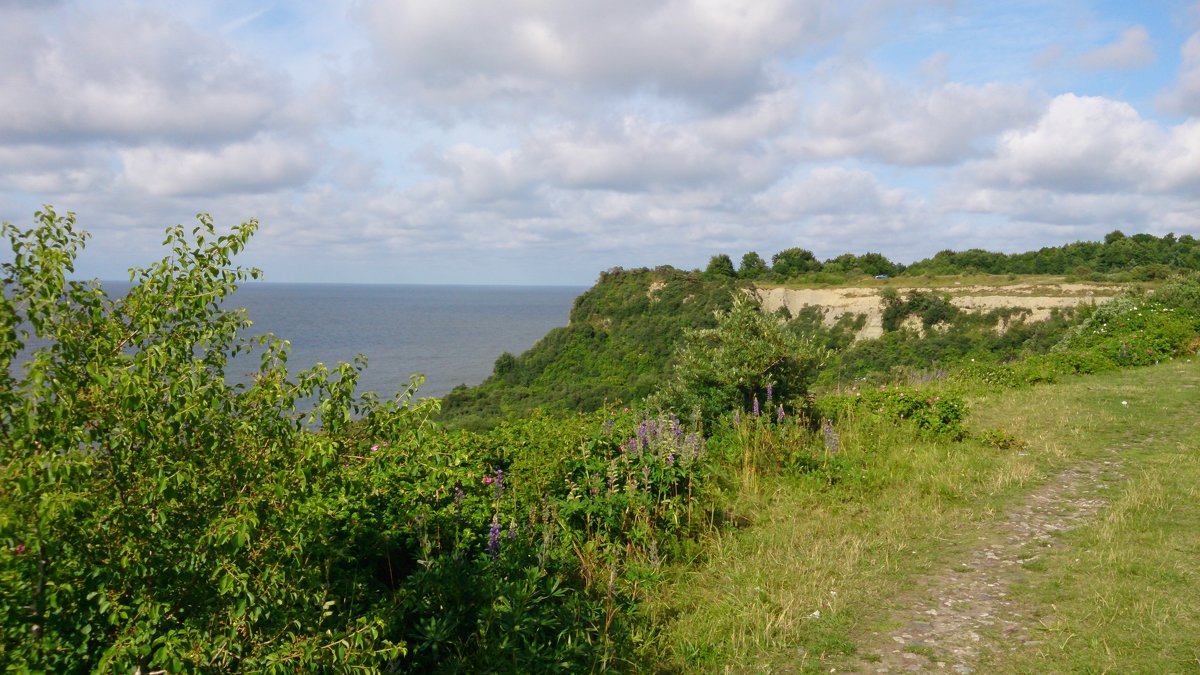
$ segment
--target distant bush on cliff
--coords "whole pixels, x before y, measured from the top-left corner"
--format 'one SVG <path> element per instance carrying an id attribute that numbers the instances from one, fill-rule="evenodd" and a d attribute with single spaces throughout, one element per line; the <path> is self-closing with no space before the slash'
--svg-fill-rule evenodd
<path id="1" fill-rule="evenodd" d="M 554 329 L 522 355 L 503 354 L 497 359 L 493 375 L 476 387 L 458 387 L 443 399 L 442 421 L 452 426 L 479 429 L 493 426 L 503 418 L 527 413 L 537 407 L 550 411 L 590 411 L 600 409 L 606 402 L 639 400 L 656 390 L 668 376 L 671 358 L 685 329 L 714 327 L 716 311 L 729 309 L 736 281 L 729 276 L 680 271 L 669 266 L 652 269 L 615 269 L 602 273 L 596 285 L 576 299 L 568 326 Z"/>
<path id="2" fill-rule="evenodd" d="M 1190 235 L 1177 236 L 1170 234 L 1160 237 L 1142 233 L 1127 236 L 1118 230 L 1107 234 L 1102 242 L 1078 242 L 1026 252 L 1009 254 L 978 249 L 961 251 L 945 250 L 907 266 L 891 261 L 879 253 L 845 254 L 820 262 L 811 251 L 800 248 L 789 248 L 774 255 L 769 267 L 757 252 L 746 253 L 736 274 L 737 278 L 779 283 L 791 281 L 818 284 L 839 284 L 855 277 L 981 274 L 1061 275 L 1120 281 L 1146 281 L 1166 279 L 1175 272 L 1200 270 L 1200 243 Z M 712 258 L 723 262 L 730 260 L 729 256 L 722 254 Z"/>

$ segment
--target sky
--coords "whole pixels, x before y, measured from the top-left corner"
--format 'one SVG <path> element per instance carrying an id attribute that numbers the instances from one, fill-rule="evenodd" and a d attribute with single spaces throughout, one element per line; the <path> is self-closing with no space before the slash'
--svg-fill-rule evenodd
<path id="1" fill-rule="evenodd" d="M 115 280 L 162 257 L 163 229 L 209 212 L 222 229 L 255 218 L 262 226 L 239 261 L 280 282 L 533 284 L 588 285 L 605 269 L 664 265 L 702 269 L 713 254 L 773 253 L 800 246 L 823 258 L 875 251 L 906 264 L 951 247 L 1014 252 L 1102 237 L 1111 230 L 1200 236 L 1200 3 L 1196 0 L 569 0 L 297 0 L 290 2 L 0 0 L 0 219 L 28 228 L 42 204 L 73 213 L 92 237 L 77 267 L 81 276 Z"/>

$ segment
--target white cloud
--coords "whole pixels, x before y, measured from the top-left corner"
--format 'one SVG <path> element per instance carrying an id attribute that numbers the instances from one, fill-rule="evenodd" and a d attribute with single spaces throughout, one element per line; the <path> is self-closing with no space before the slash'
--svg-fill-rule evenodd
<path id="1" fill-rule="evenodd" d="M 548 0 L 443 0 L 436 2 L 380 0 L 366 5 L 360 13 L 371 34 L 382 70 L 401 84 L 400 97 L 417 97 L 428 102 L 466 104 L 506 100 L 547 102 L 577 92 L 651 93 L 707 106 L 726 107 L 740 104 L 772 86 L 779 60 L 829 44 L 898 4 L 920 4 L 924 2 L 813 0 L 651 0 L 593 0 L 565 3 Z"/>
<path id="2" fill-rule="evenodd" d="M 1155 61 L 1156 57 L 1150 43 L 1150 37 L 1146 28 L 1140 24 L 1124 29 L 1116 40 L 1084 54 L 1079 58 L 1079 65 L 1090 70 L 1132 70 L 1147 67 Z"/>
<path id="3" fill-rule="evenodd" d="M 1172 112 L 1195 116 L 1200 116 L 1200 31 L 1191 35 L 1181 49 L 1181 65 L 1177 82 L 1167 91 L 1160 96 L 1158 102 L 1164 108 Z"/>
<path id="4" fill-rule="evenodd" d="M 287 97 L 286 84 L 218 39 L 200 35 L 179 20 L 157 12 L 121 6 L 94 12 L 76 11 L 59 14 L 15 13 L 12 22 L 0 22 L 0 138 L 45 142 L 67 142 L 77 139 L 113 139 L 123 142 L 140 142 L 150 139 L 197 142 L 246 137 L 258 131 Z"/>
<path id="5" fill-rule="evenodd" d="M 1004 134 L 998 141 L 994 157 L 965 165 L 940 191 L 938 205 L 944 212 L 999 216 L 1023 236 L 1012 238 L 1032 247 L 1048 228 L 1067 230 L 1076 238 L 1096 238 L 1116 227 L 1140 232 L 1200 232 L 1200 120 L 1192 119 L 1168 128 L 1144 118 L 1130 104 L 1106 98 L 1064 94 L 1053 99 L 1040 119 L 1030 126 Z"/>
<path id="6" fill-rule="evenodd" d="M 1101 97 L 1085 97 L 1065 93 L 1052 100 L 1042 117 L 1032 126 L 1006 133 L 998 140 L 995 158 L 972 165 L 970 171 L 985 184 L 1015 187 L 1038 187 L 1068 192 L 1093 193 L 1111 191 L 1170 191 L 1182 187 L 1193 172 L 1196 136 L 1200 126 L 1191 122 L 1168 130 L 1143 118 L 1129 103 Z"/>
<path id="7" fill-rule="evenodd" d="M 308 182 L 319 166 L 312 149 L 284 140 L 268 138 L 258 138 L 250 141 L 227 144 L 216 150 L 196 149 L 182 149 L 165 145 L 133 148 L 120 151 L 125 178 L 134 188 L 156 196 L 210 196 L 228 192 L 267 192 Z"/>
<path id="8" fill-rule="evenodd" d="M 973 86 L 952 82 L 915 89 L 894 83 L 872 67 L 859 64 L 829 63 L 819 75 L 823 85 L 815 96 L 819 102 L 809 107 L 803 114 L 803 128 L 795 145 L 798 153 L 811 158 L 865 157 L 901 165 L 950 164 L 979 153 L 982 149 L 982 142 L 997 133 L 1026 123 L 1037 114 L 1033 96 L 1023 86 L 997 83 Z"/>

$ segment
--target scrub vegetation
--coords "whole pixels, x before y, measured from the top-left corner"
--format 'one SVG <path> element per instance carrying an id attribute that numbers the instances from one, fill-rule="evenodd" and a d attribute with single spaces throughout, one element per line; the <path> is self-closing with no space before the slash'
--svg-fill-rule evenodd
<path id="1" fill-rule="evenodd" d="M 956 312 L 927 291 L 886 297 L 889 328 L 881 340 L 853 342 L 853 317 L 827 327 L 811 311 L 788 317 L 764 314 L 738 286 L 738 274 L 835 274 L 799 248 L 774 256 L 771 267 L 757 254 L 692 273 L 671 269 L 610 271 L 575 303 L 570 322 L 523 355 L 501 355 L 489 381 L 438 400 L 419 398 L 419 378 L 389 401 L 354 389 L 365 362 L 289 371 L 287 343 L 273 336 L 250 336 L 246 315 L 222 303 L 242 280 L 259 274 L 232 262 L 254 233 L 253 221 L 220 235 L 206 216 L 193 229 L 168 229 L 164 260 L 131 273 L 133 288 L 121 299 L 69 276 L 86 239 L 71 216 L 44 209 L 31 229 L 3 225 L 12 254 L 0 271 L 0 666 L 19 672 L 449 672 L 822 670 L 872 658 L 872 636 L 894 602 L 1035 486 L 1069 465 L 1124 447 L 1122 473 L 1097 521 L 1070 533 L 1014 587 L 1022 601 L 1039 609 L 1046 640 L 981 655 L 992 671 L 1177 671 L 1196 667 L 1197 580 L 1186 563 L 1196 546 L 1194 389 L 1200 381 L 1200 277 L 1171 273 L 1152 291 L 1136 291 L 1035 324 Z M 1192 248 L 1191 238 L 1111 237 L 1105 244 L 1060 246 L 1062 252 Z M 888 261 L 869 255 L 842 261 L 865 274 Z M 251 377 L 231 377 L 230 360 L 257 358 Z M 910 654 L 936 659 L 935 647 L 911 644 Z M 1147 263 L 1130 266 L 1092 269 L 1119 276 Z M 1170 265 L 1196 267 L 1182 252 Z"/>

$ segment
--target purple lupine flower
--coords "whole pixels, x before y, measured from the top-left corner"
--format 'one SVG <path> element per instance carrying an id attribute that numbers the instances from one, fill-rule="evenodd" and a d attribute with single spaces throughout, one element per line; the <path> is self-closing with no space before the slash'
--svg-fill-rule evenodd
<path id="1" fill-rule="evenodd" d="M 649 444 L 649 428 L 647 422 L 643 421 L 638 427 L 637 434 L 642 449 L 648 448 Z"/>
<path id="2" fill-rule="evenodd" d="M 777 412 L 777 423 L 782 424 L 785 418 L 785 411 L 783 405 L 779 405 Z"/>
<path id="3" fill-rule="evenodd" d="M 605 421 L 602 428 L 604 435 L 610 435 L 613 429 L 615 421 L 610 418 Z"/>
<path id="4" fill-rule="evenodd" d="M 835 431 L 832 422 L 826 418 L 822 424 L 822 429 L 826 450 L 831 454 L 836 454 L 839 448 L 840 442 L 840 437 Z"/>
<path id="5" fill-rule="evenodd" d="M 740 426 L 741 419 L 740 415 L 740 411 L 735 411 L 734 415 L 734 419 L 733 419 L 735 427 Z"/>
<path id="6" fill-rule="evenodd" d="M 517 536 L 517 528 L 515 523 L 511 523 L 507 532 L 507 537 L 509 541 L 514 541 Z"/>
<path id="7" fill-rule="evenodd" d="M 754 416 L 760 416 L 760 405 L 756 395 L 753 398 L 752 407 L 752 411 Z"/>
<path id="8" fill-rule="evenodd" d="M 769 403 L 772 399 L 773 395 L 773 384 L 769 383 L 766 388 L 766 399 Z"/>
<path id="9" fill-rule="evenodd" d="M 494 498 L 498 500 L 502 497 L 504 490 L 504 473 L 502 469 L 497 469 L 494 474 L 494 479 L 492 483 L 495 490 L 495 494 Z"/>
<path id="10" fill-rule="evenodd" d="M 668 454 L 666 458 L 666 462 L 667 466 L 674 466 L 675 457 L 673 452 Z"/>
<path id="11" fill-rule="evenodd" d="M 487 549 L 490 557 L 494 560 L 498 558 L 501 534 L 502 529 L 497 519 L 493 519 L 490 529 Z"/>
<path id="12" fill-rule="evenodd" d="M 462 503 L 465 497 L 465 494 L 461 486 L 456 484 L 453 495 L 453 502 L 455 506 L 461 506 Z"/>
<path id="13" fill-rule="evenodd" d="M 638 442 L 636 438 L 630 438 L 627 443 L 628 453 L 633 456 L 637 456 L 638 446 Z"/>

